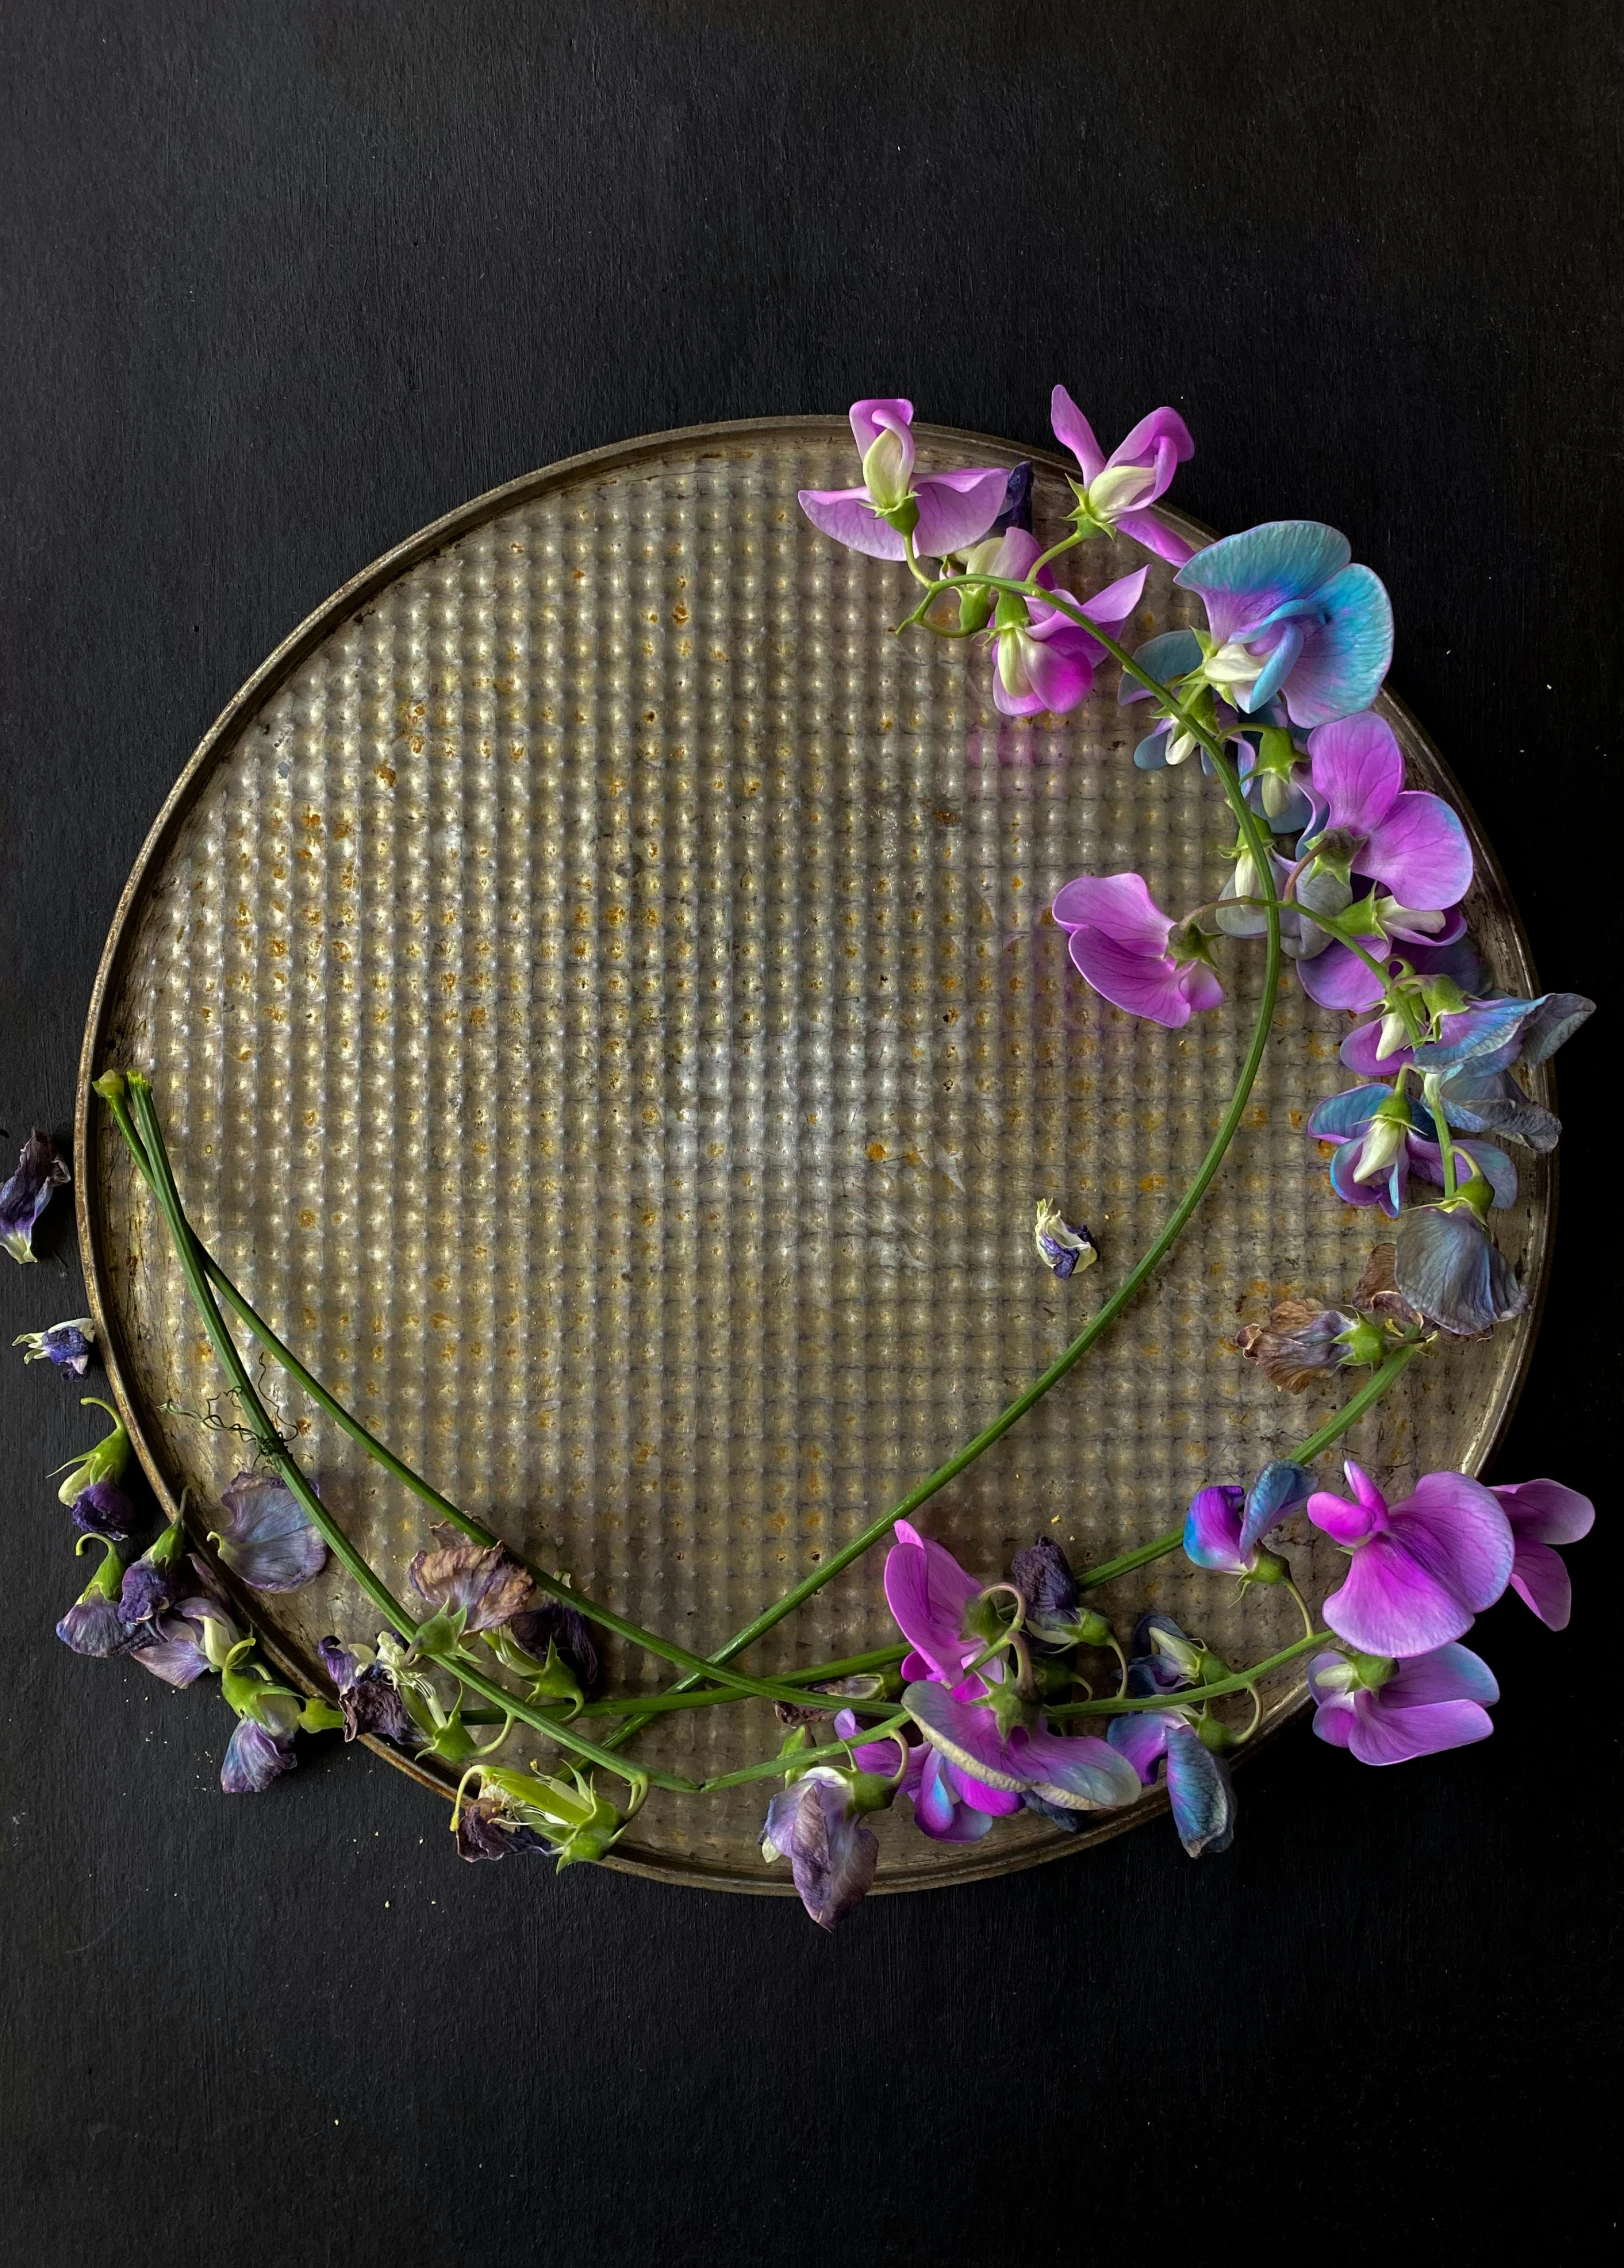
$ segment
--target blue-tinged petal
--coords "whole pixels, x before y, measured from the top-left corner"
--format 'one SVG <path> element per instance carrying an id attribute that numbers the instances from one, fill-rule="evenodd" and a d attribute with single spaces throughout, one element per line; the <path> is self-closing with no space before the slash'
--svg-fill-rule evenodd
<path id="1" fill-rule="evenodd" d="M 1306 520 L 1268 523 L 1221 540 L 1198 553 L 1174 578 L 1179 586 L 1199 592 L 1205 600 L 1212 634 L 1222 643 L 1240 635 L 1284 605 L 1319 591 L 1349 564 L 1352 549 L 1344 535 L 1324 524 Z"/>
<path id="2" fill-rule="evenodd" d="M 1512 1139 L 1542 1155 L 1557 1147 L 1562 1125 L 1554 1113 L 1531 1101 L 1508 1072 L 1475 1077 L 1475 1064 L 1445 1076 L 1441 1096 L 1448 1124 L 1468 1134 L 1493 1133 Z"/>
<path id="3" fill-rule="evenodd" d="M 1422 1317 L 1454 1335 L 1476 1336 L 1521 1313 L 1529 1297 L 1470 1206 L 1459 1203 L 1447 1209 L 1437 1206 L 1411 1208 L 1400 1216 L 1395 1241 L 1395 1283 L 1400 1294 Z"/>
<path id="4" fill-rule="evenodd" d="M 1000 1734 L 990 1708 L 958 1698 L 945 1687 L 932 1681 L 907 1685 L 901 1701 L 932 1746 L 967 1776 L 992 1788 L 1018 1793 L 1026 1782 L 1014 1765 L 1005 1738 Z"/>
<path id="5" fill-rule="evenodd" d="M 297 1762 L 291 1734 L 281 1740 L 250 1718 L 240 1718 L 232 1734 L 222 1764 L 220 1782 L 223 1793 L 264 1792 L 279 1776 L 295 1768 Z"/>
<path id="6" fill-rule="evenodd" d="M 1181 1725 L 1169 1734 L 1167 1750 L 1167 1782 L 1175 1826 L 1184 1849 L 1192 1857 L 1227 1849 L 1234 1838 L 1235 1800 L 1229 1772 L 1220 1758 L 1205 1747 L 1194 1732 Z"/>
<path id="7" fill-rule="evenodd" d="M 1472 1060 L 1493 1056 L 1519 1040 L 1524 1030 L 1552 996 L 1545 995 L 1533 1000 L 1507 996 L 1474 1003 L 1471 1007 L 1444 1017 L 1439 1041 L 1420 1050 L 1415 1059 L 1419 1069 L 1441 1071 L 1454 1068 Z M 1506 1060 L 1515 1061 L 1515 1051 Z"/>
<path id="8" fill-rule="evenodd" d="M 1156 1763 L 1168 1753 L 1170 1731 L 1182 1729 L 1182 1719 L 1173 1711 L 1148 1711 L 1121 1715 L 1110 1720 L 1107 1735 L 1108 1743 L 1134 1770 L 1142 1784 L 1148 1786 L 1154 1784 Z"/>
<path id="9" fill-rule="evenodd" d="M 1319 627 L 1307 637 L 1300 657 L 1281 694 L 1292 721 L 1301 728 L 1312 728 L 1367 709 L 1376 697 L 1392 660 L 1393 620 L 1390 599 L 1380 579 L 1366 566 L 1347 566 L 1319 593 L 1325 609 Z"/>
<path id="10" fill-rule="evenodd" d="M 1523 1035 L 1523 1060 L 1532 1066 L 1544 1061 L 1560 1047 L 1594 1011 L 1595 1003 L 1584 996 L 1565 991 L 1546 995 Z"/>
<path id="11" fill-rule="evenodd" d="M 1011 1734 L 1010 1749 L 1030 1789 L 1041 1799 L 1064 1810 L 1085 1811 L 1119 1807 L 1138 1800 L 1141 1779 L 1134 1764 L 1103 1740 L 1095 1736 L 1068 1737 L 1041 1730 L 1028 1732 L 1018 1728 Z"/>
<path id="12" fill-rule="evenodd" d="M 1183 1540 L 1183 1550 L 1192 1563 L 1207 1570 L 1241 1572 L 1246 1564 L 1240 1541 L 1244 1492 L 1238 1485 L 1216 1484 L 1201 1488 L 1189 1505 Z"/>
<path id="13" fill-rule="evenodd" d="M 1270 701 L 1287 679 L 1296 663 L 1303 647 L 1305 635 L 1303 625 L 1294 621 L 1285 623 L 1259 676 L 1240 703 L 1248 714 L 1254 713 Z"/>
<path id="14" fill-rule="evenodd" d="M 1393 1100 L 1393 1089 L 1383 1084 L 1368 1084 L 1325 1098 L 1313 1108 L 1307 1123 L 1307 1132 L 1318 1140 L 1345 1141 L 1362 1132 L 1381 1108 Z"/>
<path id="15" fill-rule="evenodd" d="M 287 1592 L 300 1588 L 318 1573 L 326 1561 L 326 1546 L 287 1486 L 273 1476 L 244 1472 L 222 1492 L 222 1525 L 211 1534 L 221 1561 L 252 1588 L 270 1592 Z"/>
<path id="16" fill-rule="evenodd" d="M 1165 724 L 1136 744 L 1133 754 L 1133 762 L 1136 768 L 1146 771 L 1165 768 L 1169 738 L 1169 728 Z"/>
<path id="17" fill-rule="evenodd" d="M 1192 629 L 1179 629 L 1158 634 L 1137 649 L 1134 658 L 1147 673 L 1166 685 L 1194 670 L 1202 659 L 1199 640 Z M 1150 698 L 1148 691 L 1124 673 L 1119 698 L 1123 705 Z"/>
<path id="18" fill-rule="evenodd" d="M 1280 1520 L 1307 1500 L 1315 1485 L 1314 1477 L 1308 1469 L 1290 1460 L 1273 1460 L 1263 1468 L 1247 1493 L 1240 1539 L 1243 1552 L 1249 1553 Z"/>

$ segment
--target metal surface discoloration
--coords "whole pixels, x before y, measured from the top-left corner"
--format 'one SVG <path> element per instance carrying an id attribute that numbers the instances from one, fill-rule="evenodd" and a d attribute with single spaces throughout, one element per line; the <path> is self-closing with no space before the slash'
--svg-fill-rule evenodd
<path id="1" fill-rule="evenodd" d="M 81 1239 L 114 1383 L 156 1487 L 207 1510 L 239 1461 L 237 1440 L 192 1421 L 220 1390 L 177 1266 L 87 1082 L 110 1062 L 149 1069 L 188 1207 L 224 1266 L 331 1389 L 457 1502 L 606 1601 L 696 1647 L 712 1646 L 938 1462 L 1055 1354 L 1155 1234 L 1221 1115 L 1258 997 L 1260 951 L 1225 952 L 1226 1005 L 1176 1034 L 1127 1019 L 1083 986 L 1042 909 L 1071 874 L 1136 867 L 1170 911 L 1216 895 L 1232 825 L 1198 770 L 1134 772 L 1137 719 L 1104 690 L 1069 720 L 1000 718 L 980 647 L 891 637 L 907 581 L 816 536 L 794 493 L 850 477 L 844 421 L 781 420 L 656 437 L 536 473 L 452 515 L 341 591 L 270 660 L 208 734 L 153 830 L 115 919 L 86 1034 L 79 1121 Z M 1287 976 L 1254 1106 L 1211 1194 L 1160 1277 L 1092 1358 L 925 1515 L 927 1527 L 990 1577 L 1038 1533 L 1093 1561 L 1170 1526 L 1203 1479 L 1241 1479 L 1327 1414 L 1329 1395 L 1280 1396 L 1230 1350 L 1233 1331 L 1287 1293 L 1351 1291 L 1374 1230 L 1335 1201 L 1301 1115 L 1340 1083 L 1340 1020 L 1310 1006 Z M 1417 1367 L 1355 1440 L 1384 1474 L 1482 1463 L 1516 1393 L 1535 1318 Z M 618 1862 L 719 1887 L 787 1888 L 757 1855 L 761 1789 L 707 1800 L 654 1796 Z M 418 1507 L 273 1377 L 269 1389 L 331 1506 L 397 1589 L 425 1534 Z M 1171 1559 L 1108 1594 L 1121 1621 L 1154 1602 L 1238 1661 L 1290 1641 L 1292 1604 Z M 928 1887 L 1036 1861 L 1081 1842 L 1023 1815 L 974 1848 L 935 1845 L 888 1818 L 880 1887 Z M 763 1671 L 858 1650 L 887 1636 L 876 1553 L 752 1654 Z M 648 1739 L 647 1754 L 691 1774 L 726 1770 L 777 1745 L 770 1709 L 748 1703 L 684 1714 Z M 325 1632 L 371 1636 L 364 1605 L 334 1576 L 259 1608 L 273 1643 L 299 1669 Z M 1532 988 L 1528 950 L 1503 884 L 1475 827 L 1480 879 L 1470 913 L 1503 983 Z M 1092 1225 L 1102 1261 L 1063 1286 L 1038 1265 L 1029 1232 L 1039 1196 Z M 1544 1281 L 1550 1169 L 1523 1159 L 1523 1199 L 1498 1227 L 1527 1281 Z M 1413 719 L 1388 703 L 1415 781 L 1459 794 Z M 1134 638 L 1190 617 L 1155 561 Z M 1312 1599 L 1336 1581 L 1337 1554 L 1305 1533 L 1292 1555 Z M 1080 554 L 1083 593 L 1142 559 L 1129 543 Z M 655 1688 L 660 1665 L 611 1646 L 616 1682 Z M 1039 527 L 1067 505 L 1060 467 L 1039 463 Z M 964 438 L 921 428 L 922 466 L 964 460 Z M 1284 1722 L 1303 1689 L 1281 1684 L 1265 1722 Z"/>

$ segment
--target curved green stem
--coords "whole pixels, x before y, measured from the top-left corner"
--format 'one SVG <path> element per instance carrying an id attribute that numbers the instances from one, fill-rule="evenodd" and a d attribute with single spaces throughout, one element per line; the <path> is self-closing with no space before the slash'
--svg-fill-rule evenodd
<path id="1" fill-rule="evenodd" d="M 1194 1687 L 1142 1698 L 1114 1698 L 1050 1705 L 1045 1714 L 1055 1718 L 1122 1715 L 1192 1705 L 1239 1692 L 1251 1692 L 1258 1679 L 1318 1647 L 1338 1648 L 1342 1643 L 1332 1631 L 1310 1631 L 1306 1636 L 1250 1667 Z"/>

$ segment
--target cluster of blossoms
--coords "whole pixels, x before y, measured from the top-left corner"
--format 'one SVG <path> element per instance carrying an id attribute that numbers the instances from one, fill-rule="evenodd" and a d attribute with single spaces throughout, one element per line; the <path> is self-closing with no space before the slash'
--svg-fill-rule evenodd
<path id="1" fill-rule="evenodd" d="M 1569 1578 L 1558 1550 L 1591 1529 L 1590 1501 L 1551 1479 L 1489 1487 L 1460 1472 L 1427 1472 L 1395 1499 L 1349 1460 L 1345 1495 L 1316 1486 L 1311 1465 L 1415 1358 L 1516 1316 L 1528 1297 L 1489 1230 L 1519 1185 L 1507 1144 L 1544 1153 L 1561 1130 L 1516 1075 L 1547 1060 L 1593 1010 L 1578 994 L 1500 991 L 1466 933 L 1473 855 L 1460 818 L 1439 795 L 1406 786 L 1402 749 L 1376 705 L 1392 652 L 1392 616 L 1384 586 L 1331 527 L 1279 521 L 1197 549 L 1155 509 L 1193 443 L 1175 411 L 1156 410 L 1108 457 L 1067 391 L 1054 389 L 1053 430 L 1077 464 L 1066 534 L 1045 548 L 1033 528 L 1032 466 L 920 472 L 908 401 L 868 399 L 851 409 L 862 484 L 800 498 L 813 525 L 856 551 L 904 566 L 923 591 L 908 624 L 991 644 L 993 700 L 1011 718 L 1076 709 L 1114 661 L 1122 703 L 1151 703 L 1135 764 L 1218 779 L 1238 830 L 1217 895 L 1177 917 L 1160 909 L 1140 874 L 1082 875 L 1051 906 L 1079 976 L 1115 1007 L 1175 1030 L 1223 1000 L 1217 949 L 1227 941 L 1270 940 L 1255 1040 L 1207 1163 L 1161 1236 L 1063 1356 L 956 1455 L 709 1659 L 586 1600 L 561 1576 L 523 1565 L 343 1411 L 226 1278 L 186 1218 L 145 1078 L 111 1070 L 95 1081 L 156 1201 L 261 1463 L 223 1489 L 203 1554 L 188 1551 L 179 1517 L 142 1551 L 145 1518 L 125 1487 L 131 1445 L 121 1421 L 74 1466 L 59 1494 L 98 1570 L 57 1628 L 77 1654 L 128 1658 L 175 1686 L 215 1673 L 236 1721 L 221 1776 L 228 1793 L 263 1790 L 292 1767 L 299 1733 L 341 1728 L 461 1774 L 451 1823 L 465 1859 L 545 1852 L 562 1865 L 606 1856 L 652 1786 L 684 1796 L 777 1779 L 760 1837 L 818 1923 L 832 1929 L 873 1885 L 880 1845 L 868 1818 L 904 1800 L 926 1838 L 973 1844 L 1022 1811 L 1069 1831 L 1164 1789 L 1180 1843 L 1194 1857 L 1228 1848 L 1237 1816 L 1229 1761 L 1262 1723 L 1261 1681 L 1294 1661 L 1306 1669 L 1319 1738 L 1372 1765 L 1425 1756 L 1486 1737 L 1498 1687 L 1463 1636 L 1510 1589 L 1552 1630 L 1570 1619 Z M 1027 1412 L 1108 1327 L 1187 1222 L 1237 1125 L 1268 1034 L 1282 957 L 1316 1006 L 1352 1017 L 1340 1055 L 1356 1083 L 1306 1114 L 1337 1198 L 1393 1223 L 1344 1305 L 1292 1298 L 1240 1333 L 1240 1352 L 1291 1392 L 1343 1369 L 1373 1372 L 1329 1425 L 1251 1478 L 1204 1485 L 1173 1532 L 1080 1575 L 1052 1539 L 1017 1553 L 1004 1577 L 982 1584 L 909 1514 Z M 310 1485 L 243 1365 L 216 1296 L 320 1407 L 451 1527 L 409 1562 L 410 1606 L 369 1565 Z M 1123 1635 L 1084 1595 L 1180 1547 L 1192 1568 L 1290 1594 L 1305 1635 L 1263 1661 L 1234 1667 L 1163 1613 L 1143 1613 Z M 862 1551 L 888 1538 L 884 1593 L 902 1643 L 772 1681 L 740 1675 L 733 1658 Z M 386 1619 L 370 1643 L 327 1637 L 318 1652 L 334 1698 L 305 1700 L 258 1662 L 236 1598 L 302 1589 L 333 1554 Z M 698 1785 L 615 1753 L 661 1708 L 711 1705 L 769 1699 L 790 1729 L 776 1755 Z M 1086 541 L 1123 534 L 1168 564 L 1206 617 L 1129 652 L 1117 639 L 1144 592 L 1144 567 L 1079 603 L 1057 581 L 1057 562 Z M 0 1195 L 0 1242 L 22 1262 L 66 1166 L 37 1132 Z M 684 1673 L 666 1695 L 603 1695 L 588 1617 Z M 1045 1199 L 1031 1229 L 1038 1257 L 1062 1281 L 1099 1259 L 1089 1232 Z M 1287 1555 L 1318 1532 L 1348 1558 L 1317 1628 Z M 21 1337 L 27 1356 L 82 1380 L 94 1355 L 94 1326 L 80 1318 Z M 570 1755 L 569 1776 L 493 1761 L 521 1723 Z M 631 1790 L 620 1808 L 598 1790 L 606 1770 Z M 581 1715 L 619 1717 L 602 1738 L 579 1731 Z"/>

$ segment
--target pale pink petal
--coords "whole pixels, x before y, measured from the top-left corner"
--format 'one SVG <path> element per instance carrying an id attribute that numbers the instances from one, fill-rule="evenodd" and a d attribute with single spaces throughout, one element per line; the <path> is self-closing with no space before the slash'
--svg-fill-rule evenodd
<path id="1" fill-rule="evenodd" d="M 1351 1011 L 1366 1010 L 1379 1004 L 1385 995 L 1385 980 L 1345 945 L 1334 942 L 1312 958 L 1298 960 L 1295 964 L 1299 982 L 1306 994 L 1320 1006 Z M 1363 939 L 1364 948 L 1380 963 L 1384 949 L 1383 939 Z"/>
<path id="2" fill-rule="evenodd" d="M 1051 422 L 1055 436 L 1076 458 L 1088 483 L 1104 469 L 1105 457 L 1088 422 L 1065 387 L 1057 384 L 1053 389 L 1051 399 Z"/>
<path id="3" fill-rule="evenodd" d="M 1109 628 L 1122 623 L 1131 615 L 1139 603 L 1148 569 L 1141 568 L 1105 586 L 1089 596 L 1074 596 L 1074 603 L 1088 616 Z"/>
<path id="4" fill-rule="evenodd" d="M 1194 455 L 1194 444 L 1183 418 L 1169 406 L 1162 406 L 1137 422 L 1107 462 L 1112 466 L 1156 462 L 1159 470 L 1164 459 L 1168 464 L 1167 478 L 1171 478 L 1172 465 L 1189 460 Z"/>
<path id="5" fill-rule="evenodd" d="M 1390 1765 L 1480 1741 L 1492 1733 L 1494 1725 L 1484 1709 L 1475 1702 L 1462 1700 L 1409 1709 L 1383 1709 L 1379 1693 L 1358 1695 L 1347 1746 L 1359 1761 L 1372 1766 Z"/>
<path id="6" fill-rule="evenodd" d="M 1108 933 L 1120 943 L 1150 956 L 1164 955 L 1173 923 L 1155 904 L 1142 877 L 1132 872 L 1103 876 L 1082 876 L 1063 886 L 1052 903 L 1053 918 L 1061 927 L 1073 929 L 1085 926 Z"/>
<path id="7" fill-rule="evenodd" d="M 903 537 L 876 514 L 864 487 L 840 491 L 800 491 L 798 499 L 807 519 L 823 533 L 836 541 L 867 556 L 899 562 L 906 556 Z"/>
<path id="8" fill-rule="evenodd" d="M 1193 557 L 1199 547 L 1174 530 L 1153 510 L 1141 509 L 1118 516 L 1117 532 L 1127 535 L 1176 567 L 1181 567 Z"/>
<path id="9" fill-rule="evenodd" d="M 917 554 L 935 559 L 967 548 L 985 535 L 1002 508 L 1009 476 L 1002 468 L 967 468 L 921 477 L 916 484 L 919 519 L 913 536 Z"/>
<path id="10" fill-rule="evenodd" d="M 910 428 L 915 410 L 911 401 L 903 398 L 863 398 L 852 404 L 849 414 L 850 423 L 860 458 L 865 456 L 882 430 L 895 431 Z"/>
<path id="11" fill-rule="evenodd" d="M 1216 970 L 1208 963 L 1197 961 L 1185 964 L 1179 969 L 1177 983 L 1192 1012 L 1203 1012 L 1219 1007 L 1224 997 L 1223 986 Z"/>
<path id="12" fill-rule="evenodd" d="M 1308 1498 L 1306 1509 L 1310 1520 L 1338 1544 L 1350 1549 L 1365 1542 L 1376 1530 L 1380 1523 L 1379 1516 L 1367 1506 L 1356 1501 L 1352 1502 L 1332 1492 L 1318 1490 Z"/>
<path id="13" fill-rule="evenodd" d="M 1078 706 L 1092 690 L 1094 671 L 1089 642 L 1081 631 L 1074 631 L 1070 638 L 1061 633 L 1044 638 L 1030 637 L 1023 641 L 1021 652 L 1028 684 L 1044 710 L 1063 715 Z"/>

